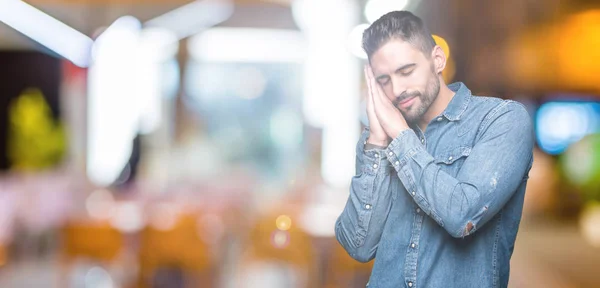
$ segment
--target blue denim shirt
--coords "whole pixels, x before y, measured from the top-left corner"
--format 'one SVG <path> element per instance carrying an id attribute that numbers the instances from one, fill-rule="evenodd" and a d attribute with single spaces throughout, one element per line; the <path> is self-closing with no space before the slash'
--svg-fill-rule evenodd
<path id="1" fill-rule="evenodd" d="M 335 229 L 337 240 L 355 260 L 365 262 L 376 259 L 367 287 L 425 287 L 429 288 L 442 287 L 508 287 L 509 265 L 521 217 L 526 184 L 533 160 L 534 133 L 532 121 L 524 106 L 517 102 L 489 97 L 472 96 L 470 91 L 462 82 L 448 85 L 456 94 L 442 114 L 432 120 L 423 134 L 417 126 L 404 131 L 384 149 L 364 149 L 369 133 L 368 127 L 363 132 L 356 149 L 356 174 L 351 181 L 350 195 L 344 210 L 337 220 Z"/>

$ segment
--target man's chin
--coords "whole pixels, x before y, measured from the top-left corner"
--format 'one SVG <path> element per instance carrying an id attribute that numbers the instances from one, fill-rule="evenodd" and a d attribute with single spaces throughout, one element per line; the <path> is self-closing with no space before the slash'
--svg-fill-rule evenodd
<path id="1" fill-rule="evenodd" d="M 406 111 L 401 111 L 401 113 L 406 121 L 410 123 L 414 123 L 418 121 L 421 117 L 421 115 L 416 115 L 415 111 L 405 112 Z"/>

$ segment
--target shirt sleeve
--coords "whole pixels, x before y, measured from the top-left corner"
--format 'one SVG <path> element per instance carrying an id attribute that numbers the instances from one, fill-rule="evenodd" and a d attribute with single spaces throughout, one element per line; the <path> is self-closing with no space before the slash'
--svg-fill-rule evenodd
<path id="1" fill-rule="evenodd" d="M 349 197 L 342 213 L 336 221 L 335 230 L 337 240 L 354 259 L 363 262 L 369 261 L 375 257 L 376 252 L 386 220 L 392 205 L 391 194 L 395 172 L 386 157 L 383 149 L 364 150 L 370 129 L 366 128 L 363 132 L 356 148 L 356 174 L 351 180 Z"/>

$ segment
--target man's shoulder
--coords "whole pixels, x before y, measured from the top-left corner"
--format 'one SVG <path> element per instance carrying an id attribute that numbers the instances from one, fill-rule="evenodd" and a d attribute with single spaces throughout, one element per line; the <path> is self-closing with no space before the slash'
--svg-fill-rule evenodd
<path id="1" fill-rule="evenodd" d="M 532 127 L 532 120 L 525 106 L 518 101 L 487 96 L 472 96 L 468 108 L 468 116 L 466 116 L 467 121 L 471 127 L 477 126 L 477 135 L 481 135 L 486 131 L 488 131 L 492 123 L 496 123 L 496 127 L 503 129 L 508 129 L 505 127 L 518 128 L 523 128 Z"/>
<path id="2" fill-rule="evenodd" d="M 528 117 L 528 113 L 527 110 L 523 104 L 517 101 L 508 99 L 504 99 L 496 97 L 486 96 L 472 96 L 469 107 L 471 111 L 477 111 L 478 114 L 485 115 L 484 118 L 489 119 L 497 117 L 508 112 L 514 117 Z"/>

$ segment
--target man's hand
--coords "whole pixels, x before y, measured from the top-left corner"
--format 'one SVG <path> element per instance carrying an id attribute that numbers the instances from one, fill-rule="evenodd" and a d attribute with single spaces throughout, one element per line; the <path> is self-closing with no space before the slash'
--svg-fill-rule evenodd
<path id="1" fill-rule="evenodd" d="M 383 128 L 380 124 L 374 109 L 374 104 L 372 84 L 370 80 L 369 73 L 368 68 L 366 65 L 364 69 L 365 77 L 368 89 L 367 101 L 367 113 L 369 124 L 370 130 L 370 134 L 368 139 L 368 143 L 376 145 L 385 147 L 389 144 L 389 140 L 388 136 Z"/>
<path id="2" fill-rule="evenodd" d="M 371 67 L 366 68 L 369 85 L 370 94 L 373 102 L 372 106 L 378 121 L 388 137 L 394 139 L 399 136 L 402 131 L 409 129 L 409 127 L 406 121 L 400 112 L 386 96 L 379 84 L 375 79 Z"/>

